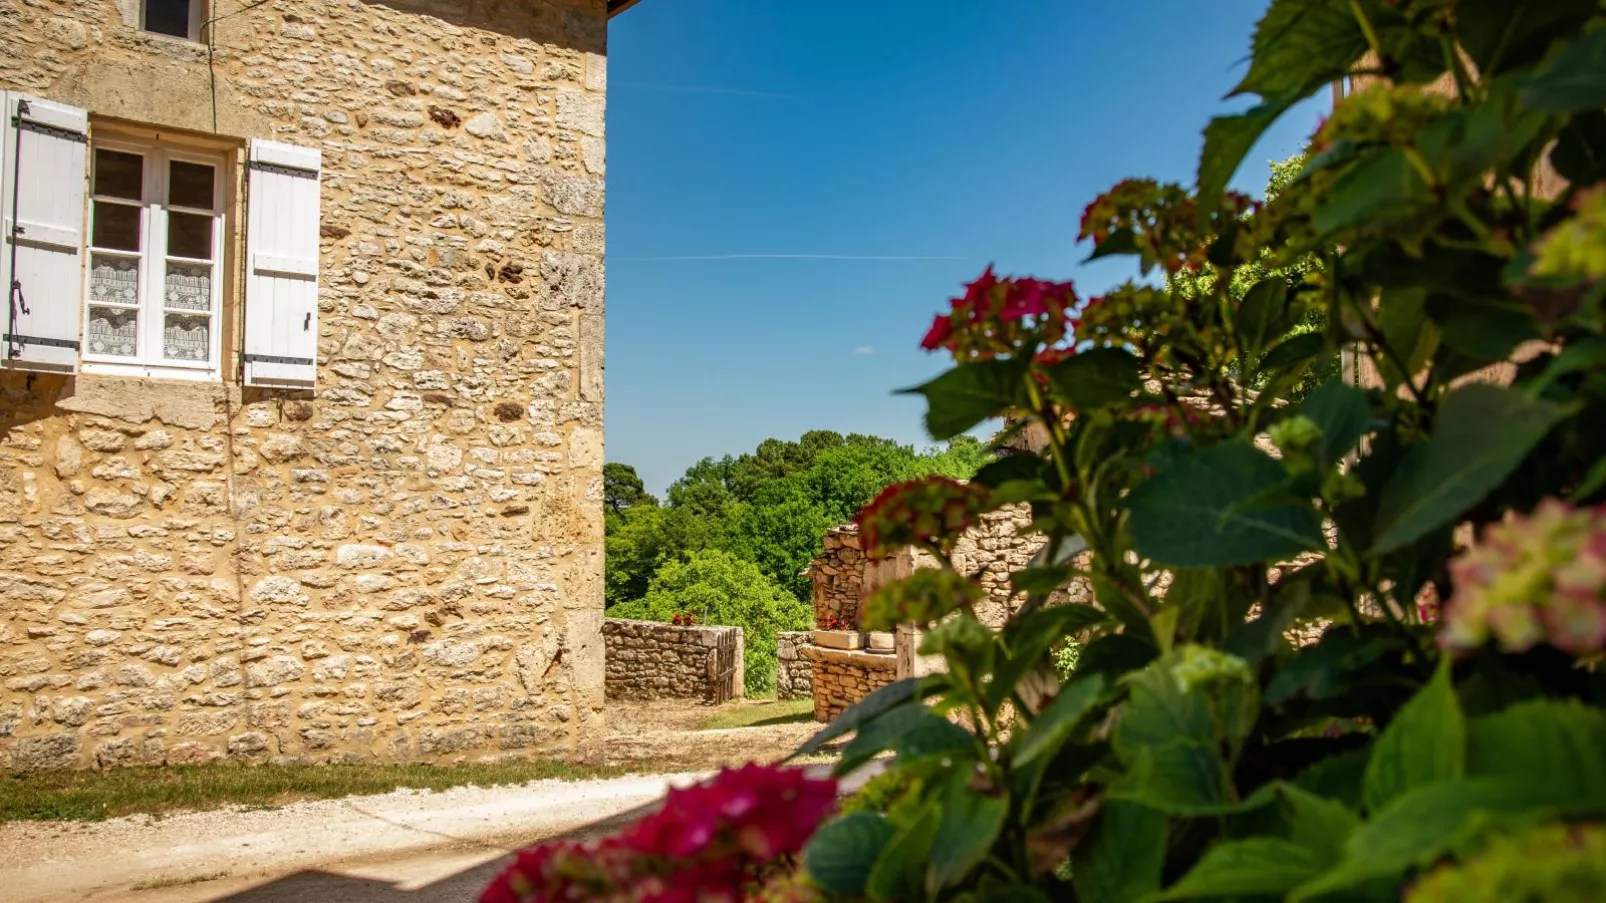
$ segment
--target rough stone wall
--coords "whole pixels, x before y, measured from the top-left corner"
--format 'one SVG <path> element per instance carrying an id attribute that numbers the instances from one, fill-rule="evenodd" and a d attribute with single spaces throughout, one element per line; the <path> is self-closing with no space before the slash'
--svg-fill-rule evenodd
<path id="1" fill-rule="evenodd" d="M 955 568 L 964 574 L 979 574 L 981 584 L 988 593 L 989 601 L 977 609 L 978 618 L 989 627 L 999 629 L 1025 599 L 1013 591 L 1009 578 L 1011 573 L 1025 568 L 1046 544 L 1047 538 L 1039 534 L 1020 535 L 1019 531 L 1031 522 L 1029 506 L 1022 504 L 983 514 L 980 524 L 960 536 L 950 557 Z M 1050 595 L 1050 605 L 1069 602 L 1090 603 L 1094 598 L 1085 580 L 1078 579 Z"/>
<path id="2" fill-rule="evenodd" d="M 603 700 L 601 467 L 605 0 L 388 0 L 286 0 L 254 7 L 218 0 L 212 72 L 204 45 L 138 32 L 134 0 L 0 0 L 0 85 L 90 109 L 92 134 L 111 117 L 152 128 L 217 134 L 231 145 L 237 187 L 244 139 L 262 136 L 323 149 L 318 390 L 308 395 L 240 388 L 231 351 L 222 384 L 0 373 L 0 767 L 40 768 L 213 760 L 441 760 L 596 752 Z M 240 216 L 230 216 L 224 286 L 238 284 Z M 225 293 L 223 348 L 237 350 L 240 307 Z"/>
<path id="3" fill-rule="evenodd" d="M 814 701 L 814 717 L 816 721 L 827 722 L 841 714 L 844 710 L 876 690 L 896 680 L 897 656 L 891 655 L 828 649 L 816 646 L 803 648 L 801 655 L 812 665 L 812 690 Z"/>
<path id="4" fill-rule="evenodd" d="M 978 616 L 984 624 L 998 629 L 1025 598 L 1015 596 L 1008 575 L 1027 566 L 1047 541 L 1041 534 L 1020 535 L 1019 530 L 1030 523 L 1029 506 L 1016 505 L 983 515 L 979 524 L 962 534 L 949 558 L 955 568 L 965 574 L 977 574 L 990 600 L 978 608 Z M 856 624 L 861 603 L 878 588 L 923 567 L 937 567 L 936 558 L 921 550 L 907 549 L 880 560 L 869 559 L 862 551 L 856 525 L 848 524 L 832 528 L 825 537 L 823 550 L 806 571 L 812 582 L 816 618 L 830 613 Z M 1056 593 L 1050 602 L 1092 602 L 1092 595 L 1084 580 L 1077 580 Z"/>
<path id="5" fill-rule="evenodd" d="M 606 692 L 608 697 L 641 700 L 672 698 L 689 698 L 717 701 L 722 684 L 728 697 L 743 696 L 742 651 L 743 628 L 739 627 L 682 627 L 656 622 L 608 618 L 602 623 L 606 649 Z M 735 648 L 735 673 L 721 674 L 717 651 L 722 642 Z"/>
<path id="6" fill-rule="evenodd" d="M 859 607 L 864 595 L 865 569 L 870 563 L 861 550 L 857 525 L 843 524 L 829 529 L 823 540 L 823 550 L 803 573 L 811 579 L 814 613 L 818 624 L 828 615 L 833 615 L 850 624 L 857 624 Z"/>
<path id="7" fill-rule="evenodd" d="M 801 631 L 797 632 L 778 632 L 777 639 L 778 673 L 777 678 L 777 698 L 783 700 L 805 698 L 812 695 L 812 662 L 802 656 L 802 651 L 812 645 L 812 632 Z"/>

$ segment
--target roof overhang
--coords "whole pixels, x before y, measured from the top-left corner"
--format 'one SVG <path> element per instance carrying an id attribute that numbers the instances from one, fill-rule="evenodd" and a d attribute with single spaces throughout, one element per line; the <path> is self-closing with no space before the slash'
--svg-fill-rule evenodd
<path id="1" fill-rule="evenodd" d="M 640 0 L 608 0 L 607 5 L 607 15 L 610 18 L 626 10 L 640 2 Z"/>

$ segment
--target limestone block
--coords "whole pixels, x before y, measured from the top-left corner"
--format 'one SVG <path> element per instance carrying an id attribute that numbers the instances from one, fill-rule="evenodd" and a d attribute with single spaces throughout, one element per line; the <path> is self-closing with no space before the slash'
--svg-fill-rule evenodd
<path id="1" fill-rule="evenodd" d="M 860 649 L 863 645 L 863 635 L 856 631 L 832 630 L 815 630 L 812 635 L 814 644 L 823 648 L 849 650 Z"/>
<path id="2" fill-rule="evenodd" d="M 251 587 L 250 594 L 251 600 L 271 605 L 292 605 L 305 606 L 309 600 L 309 596 L 304 590 L 301 582 L 293 578 L 280 575 L 270 575 L 259 580 Z"/>
<path id="3" fill-rule="evenodd" d="M 299 659 L 286 656 L 273 656 L 251 664 L 245 668 L 245 686 L 250 687 L 263 687 L 276 686 L 300 679 L 306 673 L 305 665 Z"/>
<path id="4" fill-rule="evenodd" d="M 11 747 L 11 766 L 19 771 L 70 768 L 80 765 L 81 746 L 78 737 L 73 734 L 49 734 L 22 738 L 14 741 Z"/>
<path id="5" fill-rule="evenodd" d="M 572 88 L 560 88 L 557 92 L 557 110 L 556 123 L 560 128 L 577 130 L 587 135 L 600 137 L 604 134 L 605 104 L 601 95 Z"/>

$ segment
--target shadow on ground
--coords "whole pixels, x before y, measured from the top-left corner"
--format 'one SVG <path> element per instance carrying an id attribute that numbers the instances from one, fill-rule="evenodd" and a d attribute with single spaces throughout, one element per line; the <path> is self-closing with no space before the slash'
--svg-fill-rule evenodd
<path id="1" fill-rule="evenodd" d="M 389 881 L 345 875 L 318 869 L 309 869 L 279 878 L 239 892 L 213 898 L 211 903 L 473 903 L 485 887 L 512 858 L 510 853 L 420 887 L 404 889 Z M 530 842 L 569 841 L 589 841 L 609 833 L 654 811 L 658 804 L 654 803 L 607 818 L 563 834 L 534 839 Z"/>
<path id="2" fill-rule="evenodd" d="M 313 870 L 297 873 L 242 892 L 218 898 L 219 903 L 288 903 L 292 901 L 338 901 L 345 903 L 417 903 L 440 901 L 473 901 L 501 867 L 501 859 L 410 891 L 399 889 L 389 882 L 348 876 Z"/>
<path id="3" fill-rule="evenodd" d="M 305 870 L 238 892 L 213 899 L 212 903 L 472 903 L 487 884 L 512 859 L 509 854 L 464 870 L 418 888 L 403 889 L 388 881 L 349 876 L 321 870 Z M 539 842 L 558 841 L 589 841 L 610 833 L 656 810 L 659 804 L 655 802 L 587 825 L 561 835 L 539 838 Z M 885 762 L 873 761 L 842 780 L 839 790 L 844 794 L 855 792 L 870 778 L 884 770 Z M 817 778 L 829 774 L 829 766 L 814 766 L 809 769 Z"/>

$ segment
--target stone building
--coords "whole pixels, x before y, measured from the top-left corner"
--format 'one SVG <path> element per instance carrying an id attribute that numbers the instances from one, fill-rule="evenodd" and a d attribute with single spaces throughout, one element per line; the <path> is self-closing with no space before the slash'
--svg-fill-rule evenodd
<path id="1" fill-rule="evenodd" d="M 0 767 L 39 768 L 242 760 L 443 760 L 525 755 L 588 756 L 599 742 L 604 689 L 602 614 L 603 205 L 607 19 L 631 0 L 0 0 L 0 98 L 4 104 L 1 280 L 10 287 L 0 368 Z"/>

